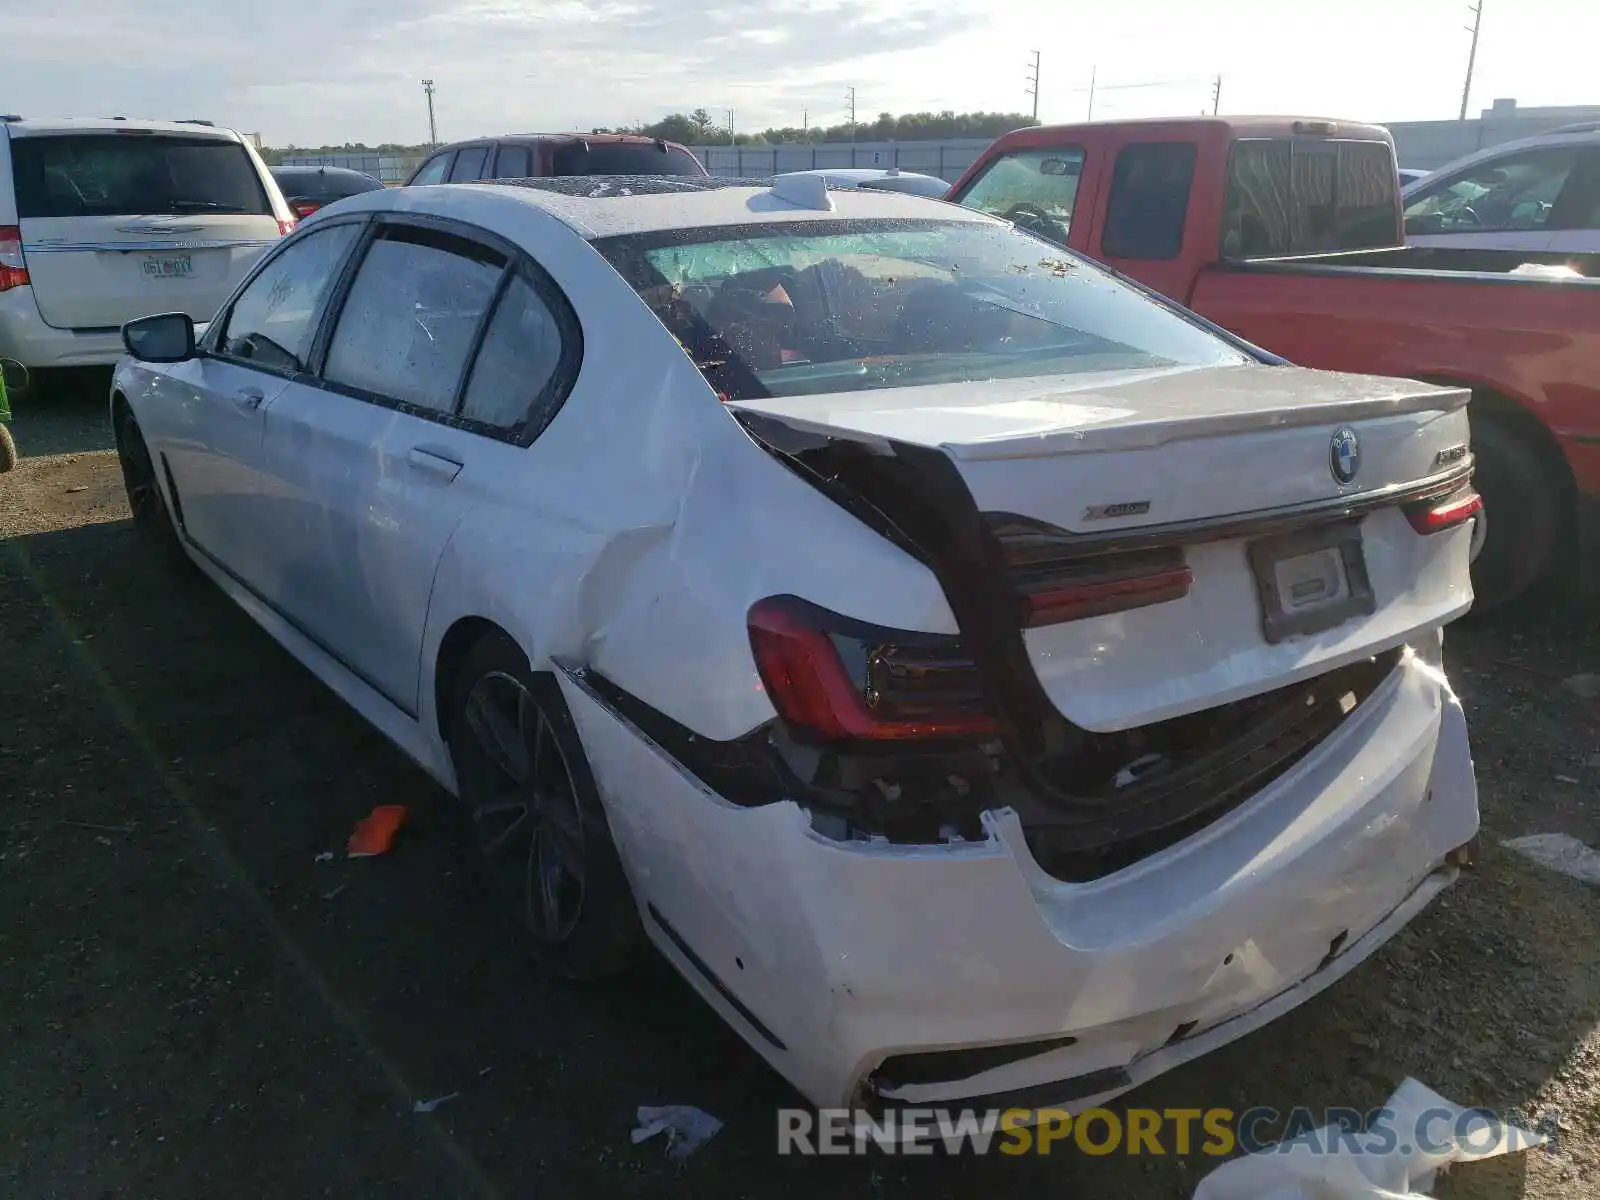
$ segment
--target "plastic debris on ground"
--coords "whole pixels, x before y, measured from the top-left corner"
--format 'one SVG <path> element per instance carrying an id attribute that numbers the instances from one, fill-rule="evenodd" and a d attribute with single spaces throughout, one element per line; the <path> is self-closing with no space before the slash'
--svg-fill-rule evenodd
<path id="1" fill-rule="evenodd" d="M 1193 1200 L 1426 1200 L 1438 1173 L 1455 1164 L 1481 1160 L 1542 1145 L 1545 1138 L 1453 1104 L 1414 1079 L 1405 1080 L 1386 1103 L 1391 1117 L 1366 1133 L 1347 1133 L 1332 1125 L 1225 1164 L 1206 1177 L 1196 1189 Z M 1426 1150 L 1417 1144 L 1424 1139 L 1431 1144 Z"/>
<path id="2" fill-rule="evenodd" d="M 1562 681 L 1565 689 L 1583 699 L 1593 699 L 1600 698 L 1600 674 L 1578 674 L 1566 678 Z"/>
<path id="3" fill-rule="evenodd" d="M 665 1132 L 668 1138 L 667 1158 L 677 1161 L 685 1159 L 713 1137 L 723 1127 L 720 1120 L 698 1108 L 680 1105 L 657 1106 L 639 1106 L 636 1116 L 640 1126 L 632 1131 L 631 1140 L 635 1145 Z"/>
<path id="4" fill-rule="evenodd" d="M 443 1104 L 460 1097 L 460 1092 L 453 1092 L 448 1094 L 439 1096 L 428 1100 L 419 1100 L 414 1103 L 412 1112 L 419 1114 L 431 1114 Z"/>
<path id="5" fill-rule="evenodd" d="M 1587 884 L 1600 885 L 1600 853 L 1584 843 L 1566 834 L 1548 833 L 1525 836 L 1505 841 L 1502 846 L 1540 865 Z"/>
<path id="6" fill-rule="evenodd" d="M 374 808 L 369 815 L 357 823 L 347 843 L 347 856 L 351 858 L 377 856 L 388 852 L 399 829 L 405 821 L 407 810 L 403 805 L 381 805 Z"/>

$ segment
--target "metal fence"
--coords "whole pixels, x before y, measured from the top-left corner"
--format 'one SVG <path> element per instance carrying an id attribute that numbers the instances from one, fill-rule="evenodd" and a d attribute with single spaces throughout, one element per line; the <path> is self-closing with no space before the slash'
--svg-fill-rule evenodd
<path id="1" fill-rule="evenodd" d="M 702 145 L 691 148 L 713 175 L 736 177 L 762 177 L 790 171 L 824 168 L 881 167 L 933 175 L 954 182 L 990 143 L 992 139 L 970 138 L 906 142 L 823 143 L 804 145 L 754 145 L 732 146 Z"/>
<path id="2" fill-rule="evenodd" d="M 351 169 L 365 173 L 387 184 L 401 184 L 422 161 L 420 157 L 370 154 L 298 156 L 283 156 L 282 163 L 287 166 L 324 166 Z"/>

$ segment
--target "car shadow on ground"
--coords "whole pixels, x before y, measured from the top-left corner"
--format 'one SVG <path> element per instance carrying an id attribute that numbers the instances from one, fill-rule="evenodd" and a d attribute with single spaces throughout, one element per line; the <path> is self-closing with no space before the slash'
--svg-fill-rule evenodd
<path id="1" fill-rule="evenodd" d="M 1000 1191 L 1102 1197 L 1185 1197 L 1216 1160 L 1200 1153 L 1093 1156 L 1059 1143 L 1049 1155 L 778 1159 L 776 1109 L 801 1102 L 658 958 L 606 988 L 582 988 L 541 979 L 519 953 L 509 923 L 470 889 L 440 833 L 442 792 L 203 580 L 158 572 L 127 520 L 11 539 L 0 550 L 5 636 L 1 694 L 0 909 L 13 917 L 0 937 L 0 1061 L 8 1091 L 0 1115 L 0 1190 L 12 1194 L 211 1194 L 244 1178 L 258 1194 L 418 1195 L 808 1195 L 841 1198 L 990 1196 Z M 1490 838 L 1481 869 L 1331 991 L 1275 1024 L 1136 1091 L 1115 1108 L 1375 1108 L 1409 1074 L 1464 1104 L 1541 1109 L 1563 1098 L 1561 1079 L 1592 1074 L 1600 996 L 1600 903 L 1579 885 L 1524 864 L 1498 847 L 1498 837 L 1526 830 L 1572 718 L 1535 679 L 1554 649 L 1518 647 L 1500 630 L 1473 630 L 1459 639 Z M 1560 1155 L 1516 1157 L 1447 1176 L 1441 1196 L 1500 1199 L 1530 1194 L 1530 1177 L 1593 1181 L 1594 1087 L 1576 1091 Z M 665 1161 L 660 1143 L 629 1144 L 636 1105 L 696 1104 L 728 1126 L 684 1165 Z M 349 861 L 339 853 L 353 823 L 378 803 L 405 803 L 417 816 L 388 857 Z M 413 1112 L 415 1101 L 441 1097 L 434 1113 Z"/>

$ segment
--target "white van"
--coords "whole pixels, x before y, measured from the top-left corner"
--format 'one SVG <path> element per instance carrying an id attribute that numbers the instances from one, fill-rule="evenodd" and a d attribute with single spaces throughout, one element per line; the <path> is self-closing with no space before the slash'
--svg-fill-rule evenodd
<path id="1" fill-rule="evenodd" d="M 120 118 L 36 119 L 0 115 L 0 353 L 33 369 L 112 364 L 122 352 L 120 326 L 141 315 L 182 311 L 198 321 L 208 321 L 262 253 L 295 226 L 293 215 L 255 149 L 237 133 L 199 121 L 153 122 Z"/>

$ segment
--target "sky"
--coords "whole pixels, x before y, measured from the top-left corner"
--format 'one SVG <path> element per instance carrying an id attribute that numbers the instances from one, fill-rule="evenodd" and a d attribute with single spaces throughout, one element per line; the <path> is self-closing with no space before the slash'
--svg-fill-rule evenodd
<path id="1" fill-rule="evenodd" d="M 614 126 L 704 107 L 721 123 L 732 108 L 738 130 L 847 121 L 846 91 L 855 87 L 858 116 L 928 110 L 1029 111 L 1026 76 L 1032 51 L 1042 54 L 1039 117 L 1047 123 L 1084 120 L 1093 77 L 1095 118 L 1192 114 L 1209 108 L 1214 78 L 1222 75 L 1222 112 L 1289 113 L 1382 121 L 1453 119 L 1458 113 L 1470 39 L 1466 0 L 1133 0 L 1111 5 L 1025 0 L 308 0 L 54 0 L 54 6 L 12 0 L 0 9 L 0 112 L 207 119 L 260 135 L 271 146 L 425 141 L 428 117 L 420 80 L 433 78 L 440 140 L 509 132 Z M 1484 0 L 1484 14 L 1469 116 L 1505 96 L 1523 106 L 1600 104 L 1593 49 L 1600 44 L 1600 3 L 1590 0 Z"/>

